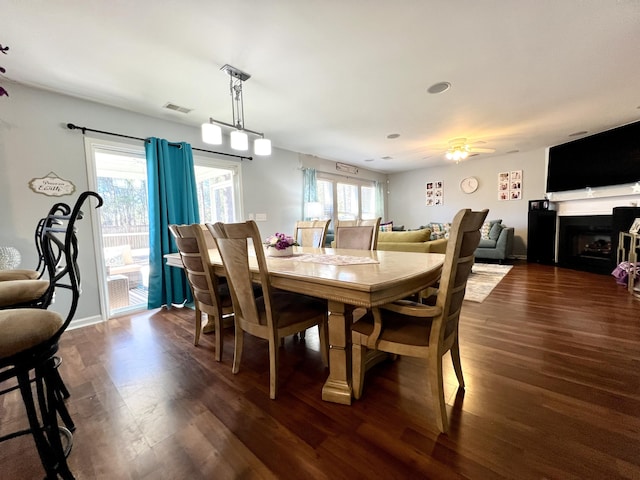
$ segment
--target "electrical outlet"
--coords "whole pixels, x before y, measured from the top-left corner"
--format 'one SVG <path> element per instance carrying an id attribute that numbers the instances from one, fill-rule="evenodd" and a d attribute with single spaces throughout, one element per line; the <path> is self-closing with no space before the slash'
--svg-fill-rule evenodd
<path id="1" fill-rule="evenodd" d="M 254 219 L 254 215 L 253 213 L 249 213 L 248 216 L 248 220 L 254 220 L 255 218 Z"/>
<path id="2" fill-rule="evenodd" d="M 255 216 L 255 220 L 258 221 L 267 221 L 267 214 L 265 213 L 257 213 Z"/>

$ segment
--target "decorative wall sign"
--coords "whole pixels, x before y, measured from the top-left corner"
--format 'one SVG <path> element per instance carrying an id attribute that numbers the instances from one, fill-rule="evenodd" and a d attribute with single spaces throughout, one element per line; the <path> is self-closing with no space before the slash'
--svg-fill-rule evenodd
<path id="1" fill-rule="evenodd" d="M 29 183 L 29 188 L 36 193 L 43 194 L 49 196 L 60 196 L 71 195 L 75 190 L 75 186 L 71 181 L 60 178 L 53 172 L 49 172 L 46 177 L 38 178 L 33 178 Z"/>
<path id="2" fill-rule="evenodd" d="M 425 190 L 426 194 L 426 206 L 432 206 L 443 205 L 444 196 L 443 195 L 443 181 L 436 181 L 434 182 L 427 182 Z"/>
<path id="3" fill-rule="evenodd" d="M 354 174 L 358 174 L 358 168 L 354 166 L 342 163 L 336 163 L 336 170 L 341 172 Z"/>
<path id="4" fill-rule="evenodd" d="M 517 171 L 505 172 L 500 172 L 498 175 L 498 196 L 499 200 L 518 200 L 522 199 L 522 189 L 523 173 L 521 169 Z"/>

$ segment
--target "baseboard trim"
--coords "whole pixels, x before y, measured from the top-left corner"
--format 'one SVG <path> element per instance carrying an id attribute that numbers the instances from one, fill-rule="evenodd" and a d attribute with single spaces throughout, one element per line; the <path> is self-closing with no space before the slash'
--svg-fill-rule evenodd
<path id="1" fill-rule="evenodd" d="M 95 315 L 90 317 L 75 319 L 70 322 L 68 329 L 70 330 L 96 324 L 102 323 L 107 321 L 99 315 Z"/>

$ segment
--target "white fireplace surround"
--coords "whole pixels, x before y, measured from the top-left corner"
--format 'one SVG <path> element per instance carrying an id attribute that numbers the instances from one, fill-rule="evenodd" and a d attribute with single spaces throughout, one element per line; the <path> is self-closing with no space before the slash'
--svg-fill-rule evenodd
<path id="1" fill-rule="evenodd" d="M 629 206 L 636 207 L 640 206 L 640 193 L 634 193 L 635 183 L 626 185 L 593 188 L 589 194 L 586 190 L 573 191 L 567 192 L 556 192 L 544 195 L 550 200 L 550 208 L 557 211 L 556 237 L 555 240 L 555 261 L 558 262 L 559 244 L 559 217 L 566 216 L 613 215 L 613 208 Z"/>
<path id="2" fill-rule="evenodd" d="M 618 207 L 631 206 L 635 207 L 640 206 L 640 192 L 634 192 L 635 182 L 631 184 L 607 187 L 594 187 L 589 194 L 586 190 L 582 190 L 566 192 L 556 192 L 545 194 L 550 201 L 550 208 L 555 209 L 559 216 L 602 215 L 611 215 L 614 207 Z"/>

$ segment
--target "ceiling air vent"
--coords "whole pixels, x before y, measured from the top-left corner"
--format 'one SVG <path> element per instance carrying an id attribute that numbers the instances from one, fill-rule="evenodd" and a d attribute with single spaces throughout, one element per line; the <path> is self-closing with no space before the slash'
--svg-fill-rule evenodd
<path id="1" fill-rule="evenodd" d="M 186 108 L 169 102 L 165 104 L 163 108 L 164 108 L 186 114 L 191 112 L 192 110 L 193 109 Z"/>

